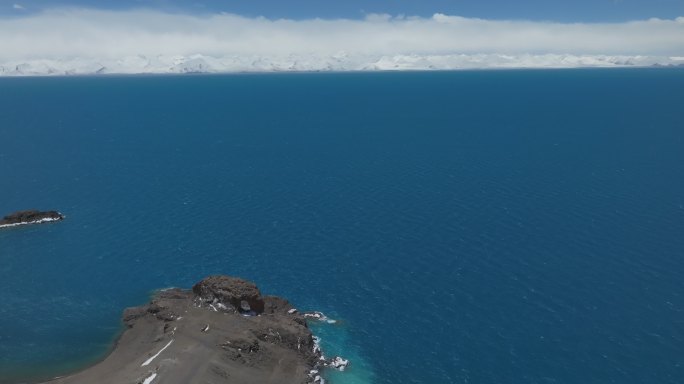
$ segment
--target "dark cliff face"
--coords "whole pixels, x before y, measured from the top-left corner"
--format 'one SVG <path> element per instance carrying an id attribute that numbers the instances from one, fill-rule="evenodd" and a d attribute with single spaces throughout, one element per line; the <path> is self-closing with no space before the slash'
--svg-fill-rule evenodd
<path id="1" fill-rule="evenodd" d="M 0 225 L 22 224 L 26 224 L 39 222 L 42 220 L 47 220 L 56 221 L 61 220 L 65 217 L 62 214 L 56 211 L 47 211 L 29 210 L 24 211 L 20 211 L 4 216 L 0 221 Z"/>
<path id="2" fill-rule="evenodd" d="M 193 286 L 192 290 L 203 302 L 215 304 L 220 303 L 231 306 L 236 310 L 240 312 L 247 312 L 252 311 L 256 314 L 264 313 L 265 305 L 264 299 L 256 285 L 254 283 L 234 277 L 224 276 L 209 276 Z"/>

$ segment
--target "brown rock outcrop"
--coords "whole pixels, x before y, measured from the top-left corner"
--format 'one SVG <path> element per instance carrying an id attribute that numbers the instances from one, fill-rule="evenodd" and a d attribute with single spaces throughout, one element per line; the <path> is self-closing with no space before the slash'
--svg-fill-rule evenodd
<path id="1" fill-rule="evenodd" d="M 318 377 L 318 367 L 327 366 L 303 316 L 296 312 L 286 300 L 272 296 L 262 297 L 255 284 L 241 279 L 224 276 L 211 276 L 196 284 L 192 291 L 174 288 L 157 292 L 148 304 L 124 310 L 123 320 L 126 327 L 111 354 L 98 364 L 79 372 L 51 380 L 51 384 L 87 384 L 154 383 L 177 384 L 200 383 L 261 384 L 309 384 L 322 381 Z M 237 309 L 244 300 L 253 308 L 246 313 Z"/>
<path id="2" fill-rule="evenodd" d="M 204 303 L 219 304 L 230 306 L 239 312 L 247 312 L 251 310 L 256 314 L 260 314 L 264 312 L 265 305 L 264 300 L 258 288 L 254 283 L 238 278 L 226 276 L 209 276 L 193 286 L 192 290 Z M 248 307 L 244 306 L 246 302 Z"/>

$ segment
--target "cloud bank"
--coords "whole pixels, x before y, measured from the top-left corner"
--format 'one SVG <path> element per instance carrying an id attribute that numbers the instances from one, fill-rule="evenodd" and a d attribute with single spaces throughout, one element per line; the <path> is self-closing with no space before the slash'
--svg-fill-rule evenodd
<path id="1" fill-rule="evenodd" d="M 21 17 L 0 19 L 0 74 L 131 73 L 206 72 L 308 70 L 439 69 L 519 67 L 575 67 L 579 66 L 676 65 L 684 64 L 684 16 L 671 20 L 654 19 L 620 23 L 595 24 L 484 20 L 437 14 L 430 18 L 371 15 L 362 20 L 271 20 L 263 18 L 247 18 L 232 14 L 198 15 L 171 14 L 148 10 L 108 11 L 81 9 L 56 9 Z"/>

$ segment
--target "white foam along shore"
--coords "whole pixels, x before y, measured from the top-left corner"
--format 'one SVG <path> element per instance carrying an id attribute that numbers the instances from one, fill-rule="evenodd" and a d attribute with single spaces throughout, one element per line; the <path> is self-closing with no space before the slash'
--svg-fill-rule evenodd
<path id="1" fill-rule="evenodd" d="M 326 315 L 321 312 L 317 311 L 312 311 L 314 312 L 304 312 L 303 315 L 306 318 L 317 320 L 323 322 L 325 322 L 329 324 L 335 324 L 337 321 L 333 319 L 328 318 Z"/>
<path id="2" fill-rule="evenodd" d="M 674 56 L 626 56 L 558 54 L 441 54 L 352 55 L 341 52 L 333 55 L 320 55 L 250 56 L 236 55 L 219 57 L 198 54 L 186 56 L 182 55 L 130 56 L 116 59 L 71 58 L 59 59 L 36 59 L 0 61 L 0 76 L 54 76 L 77 75 L 134 74 L 167 74 L 200 73 L 211 74 L 230 73 L 289 72 L 348 72 L 371 71 L 425 71 L 448 70 L 497 69 L 586 68 L 672 67 L 684 67 L 684 57 Z"/>
<path id="3" fill-rule="evenodd" d="M 61 218 L 45 218 L 41 219 L 32 221 L 16 223 L 6 224 L 0 224 L 0 228 L 4 228 L 20 226 L 24 225 L 37 224 L 52 222 L 59 221 L 63 219 Z"/>

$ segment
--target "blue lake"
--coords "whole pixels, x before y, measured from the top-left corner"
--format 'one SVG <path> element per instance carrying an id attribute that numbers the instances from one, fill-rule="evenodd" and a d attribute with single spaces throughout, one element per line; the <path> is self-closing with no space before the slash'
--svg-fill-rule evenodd
<path id="1" fill-rule="evenodd" d="M 154 289 L 172 286 L 187 287 L 209 274 L 231 274 L 255 281 L 265 293 L 288 297 L 298 308 L 320 310 L 341 321 L 336 326 L 315 326 L 328 349 L 353 359 L 350 371 L 330 377 L 334 383 L 684 383 L 684 70 L 671 69 L 577 70 L 191 76 L 0 78 L 0 215 L 28 208 L 57 209 L 68 217 L 61 223 L 0 230 L 0 384 L 71 371 L 103 356 L 120 330 L 122 309 L 144 303 Z"/>

